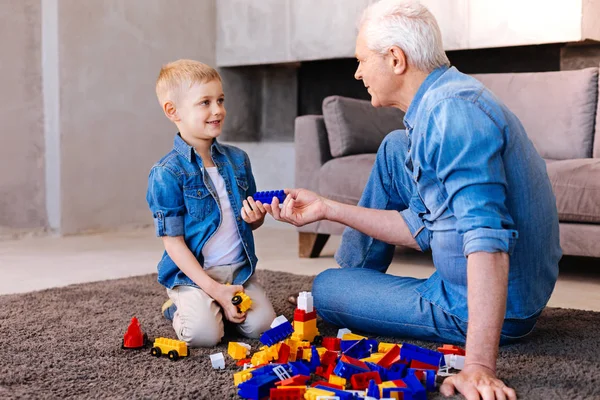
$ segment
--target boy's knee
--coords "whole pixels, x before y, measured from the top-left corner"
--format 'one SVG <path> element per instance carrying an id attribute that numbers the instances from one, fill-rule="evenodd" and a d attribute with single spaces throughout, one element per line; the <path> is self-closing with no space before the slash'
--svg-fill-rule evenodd
<path id="1" fill-rule="evenodd" d="M 178 335 L 180 339 L 186 342 L 189 347 L 212 347 L 218 344 L 224 336 L 224 329 L 222 321 L 213 321 L 211 322 L 198 320 L 196 321 L 183 324 Z"/>
<path id="2" fill-rule="evenodd" d="M 248 314 L 245 322 L 240 326 L 240 330 L 243 335 L 249 338 L 259 338 L 262 333 L 270 329 L 270 325 L 277 316 L 271 306 L 269 310 L 264 310 L 261 312 L 254 311 L 253 314 Z"/>

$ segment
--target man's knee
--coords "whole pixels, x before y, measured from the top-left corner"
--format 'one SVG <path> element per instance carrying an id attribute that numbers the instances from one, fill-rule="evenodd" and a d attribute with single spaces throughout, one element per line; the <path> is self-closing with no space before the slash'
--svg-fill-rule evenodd
<path id="1" fill-rule="evenodd" d="M 407 152 L 408 148 L 408 138 L 405 130 L 394 130 L 387 134 L 384 138 L 380 146 L 380 151 L 392 152 Z"/>
<path id="2" fill-rule="evenodd" d="M 316 309 L 317 308 L 322 307 L 327 307 L 333 297 L 337 296 L 336 292 L 340 284 L 338 277 L 343 270 L 339 268 L 334 268 L 332 269 L 327 269 L 316 276 L 313 282 L 312 292 Z"/>

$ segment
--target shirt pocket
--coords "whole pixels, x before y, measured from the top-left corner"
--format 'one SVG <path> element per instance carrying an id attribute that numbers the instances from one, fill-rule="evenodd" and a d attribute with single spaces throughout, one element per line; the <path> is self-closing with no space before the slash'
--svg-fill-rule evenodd
<path id="1" fill-rule="evenodd" d="M 189 214 L 196 219 L 203 220 L 213 212 L 215 207 L 215 201 L 211 195 L 207 187 L 203 185 L 197 185 L 195 186 L 188 186 L 184 187 L 184 202 Z"/>
<path id="2" fill-rule="evenodd" d="M 415 183 L 417 195 L 426 209 L 426 212 L 434 216 L 442 206 L 444 202 L 442 192 L 436 181 L 432 179 L 424 172 L 419 163 L 415 163 L 413 169 L 413 179 Z"/>
<path id="3" fill-rule="evenodd" d="M 245 194 L 247 193 L 249 186 L 247 178 L 244 175 L 240 174 L 235 176 L 235 179 L 239 189 L 240 193 L 245 200 Z"/>

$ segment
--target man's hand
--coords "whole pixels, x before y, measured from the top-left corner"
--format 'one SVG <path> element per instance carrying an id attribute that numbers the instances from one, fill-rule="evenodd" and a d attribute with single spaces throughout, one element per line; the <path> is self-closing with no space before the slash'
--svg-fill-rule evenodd
<path id="1" fill-rule="evenodd" d="M 237 292 L 244 292 L 243 286 L 239 285 L 229 285 L 219 284 L 216 290 L 209 294 L 216 301 L 217 301 L 222 308 L 226 319 L 231 322 L 237 324 L 241 323 L 245 320 L 246 314 L 244 313 L 240 313 L 237 307 L 230 302 Z"/>
<path id="2" fill-rule="evenodd" d="M 253 225 L 253 229 L 255 229 L 261 225 L 267 212 L 264 205 L 260 201 L 256 201 L 250 196 L 245 200 L 243 202 L 243 206 L 241 210 L 241 215 L 243 220 L 247 223 Z"/>
<path id="3" fill-rule="evenodd" d="M 287 196 L 280 210 L 278 198 L 274 198 L 271 204 L 265 204 L 266 209 L 276 220 L 289 223 L 296 226 L 302 226 L 312 222 L 318 221 L 326 218 L 327 206 L 326 199 L 320 196 L 315 193 L 305 189 L 284 189 Z"/>
<path id="4" fill-rule="evenodd" d="M 464 395 L 467 400 L 479 400 L 480 398 L 484 400 L 516 400 L 516 394 L 514 390 L 505 385 L 502 381 L 498 379 L 493 371 L 485 366 L 475 365 L 467 365 L 459 374 L 446 378 L 440 388 L 440 393 L 447 397 L 455 394 L 455 389 L 459 392 Z"/>

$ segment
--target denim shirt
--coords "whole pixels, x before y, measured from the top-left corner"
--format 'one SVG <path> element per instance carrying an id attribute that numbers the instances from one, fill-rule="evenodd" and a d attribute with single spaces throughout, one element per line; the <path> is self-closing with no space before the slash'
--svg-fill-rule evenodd
<path id="1" fill-rule="evenodd" d="M 201 264 L 205 264 L 201 249 L 216 232 L 222 220 L 219 198 L 203 165 L 201 157 L 179 135 L 175 136 L 173 149 L 150 169 L 146 200 L 153 215 L 157 236 L 183 236 L 188 247 Z M 234 279 L 233 284 L 242 284 L 250 278 L 255 269 L 257 261 L 252 230 L 249 224 L 243 221 L 240 216 L 243 200 L 257 191 L 248 156 L 242 149 L 218 143 L 215 139 L 209 150 L 213 161 L 224 180 L 232 210 L 247 260 L 247 265 Z M 158 265 L 158 282 L 170 289 L 179 285 L 198 286 L 181 271 L 165 251 Z"/>
<path id="2" fill-rule="evenodd" d="M 497 98 L 477 80 L 452 68 L 442 67 L 431 72 L 418 90 L 405 115 L 404 121 L 410 145 L 404 166 L 414 180 L 416 188 L 409 207 L 401 213 L 423 251 L 431 249 L 436 271 L 417 291 L 426 299 L 463 320 L 468 320 L 466 256 L 475 252 L 504 252 L 510 254 L 510 262 L 506 318 L 528 318 L 540 312 L 548 301 L 556 282 L 561 254 L 557 208 L 544 161 L 538 154 L 517 117 Z"/>

